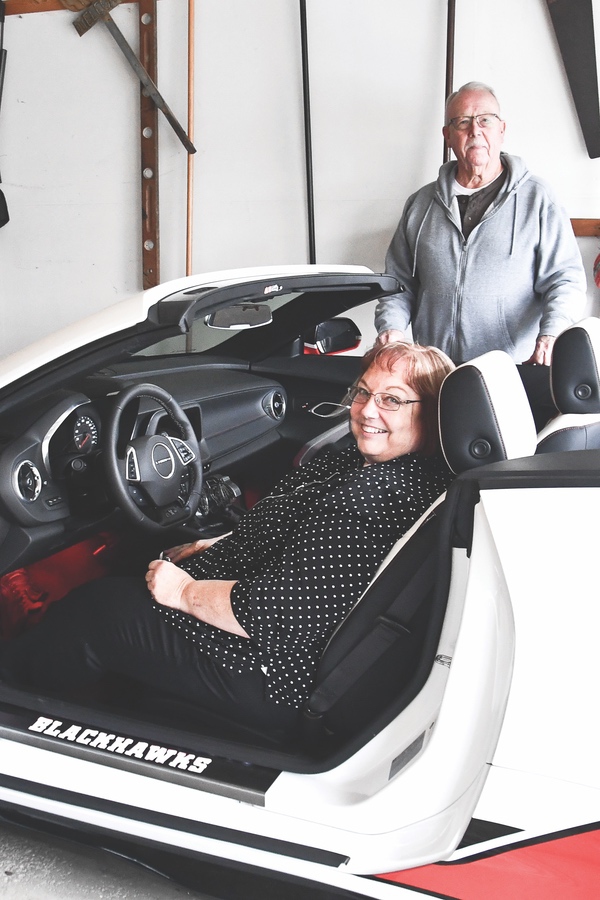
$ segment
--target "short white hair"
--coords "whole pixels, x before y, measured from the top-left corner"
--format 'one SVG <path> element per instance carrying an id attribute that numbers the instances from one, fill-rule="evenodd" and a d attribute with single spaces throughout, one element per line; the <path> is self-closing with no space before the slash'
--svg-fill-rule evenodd
<path id="1" fill-rule="evenodd" d="M 494 98 L 500 112 L 500 104 L 494 89 L 490 86 L 482 82 L 476 81 L 472 81 L 463 85 L 449 95 L 446 101 L 445 108 L 445 124 L 449 124 L 448 112 L 450 106 L 456 97 L 466 92 L 475 91 L 488 93 Z"/>

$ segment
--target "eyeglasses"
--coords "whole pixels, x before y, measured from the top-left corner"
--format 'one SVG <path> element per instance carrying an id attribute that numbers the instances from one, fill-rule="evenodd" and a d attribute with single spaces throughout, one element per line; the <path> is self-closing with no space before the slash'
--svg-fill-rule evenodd
<path id="1" fill-rule="evenodd" d="M 472 116 L 463 116 L 455 117 L 449 120 L 449 122 L 457 131 L 467 131 L 471 126 L 472 121 L 474 120 L 480 128 L 486 129 L 491 127 L 495 124 L 495 120 L 501 121 L 500 116 L 493 113 L 489 113 Z"/>
<path id="2" fill-rule="evenodd" d="M 396 411 L 403 405 L 423 402 L 419 399 L 414 400 L 408 399 L 402 399 L 392 394 L 377 392 L 379 393 L 373 393 L 360 386 L 351 386 L 348 390 L 347 397 L 350 402 L 365 405 L 372 396 L 378 407 L 388 411 Z"/>

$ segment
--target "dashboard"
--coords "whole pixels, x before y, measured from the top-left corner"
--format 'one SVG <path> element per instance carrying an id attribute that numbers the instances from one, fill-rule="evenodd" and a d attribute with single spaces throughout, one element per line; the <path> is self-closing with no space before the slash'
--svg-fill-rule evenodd
<path id="1" fill-rule="evenodd" d="M 128 375 L 121 377 L 108 375 L 90 377 L 87 391 L 61 390 L 5 421 L 0 416 L 0 479 L 0 537 L 22 546 L 36 544 L 40 553 L 67 530 L 93 526 L 115 510 L 116 504 L 107 491 L 103 458 L 106 451 L 106 426 L 117 393 L 126 387 L 146 380 Z M 205 478 L 197 525 L 237 498 L 240 492 L 227 469 L 240 470 L 253 456 L 279 441 L 279 428 L 285 420 L 287 403 L 285 390 L 278 382 L 246 372 L 217 368 L 209 372 L 203 370 L 190 377 L 189 371 L 163 373 L 159 378 L 147 379 L 170 392 L 187 414 L 198 441 Z M 144 396 L 130 413 L 118 455 L 122 455 L 128 441 L 140 435 L 169 434 L 176 436 L 167 413 L 158 402 Z"/>

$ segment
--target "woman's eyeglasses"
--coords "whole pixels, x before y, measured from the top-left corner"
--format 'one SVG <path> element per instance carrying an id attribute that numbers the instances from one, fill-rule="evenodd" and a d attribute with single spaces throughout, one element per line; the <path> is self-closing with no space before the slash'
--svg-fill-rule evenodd
<path id="1" fill-rule="evenodd" d="M 377 406 L 388 411 L 395 411 L 404 405 L 423 402 L 419 399 L 402 399 L 392 394 L 379 392 L 373 393 L 360 386 L 352 386 L 348 389 L 347 396 L 349 402 L 363 405 L 367 403 L 370 397 L 374 397 Z"/>

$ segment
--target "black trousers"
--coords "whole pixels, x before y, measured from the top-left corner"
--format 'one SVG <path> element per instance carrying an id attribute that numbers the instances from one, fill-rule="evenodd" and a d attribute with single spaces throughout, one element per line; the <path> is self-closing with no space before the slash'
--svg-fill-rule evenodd
<path id="1" fill-rule="evenodd" d="M 28 632 L 0 645 L 0 676 L 5 682 L 72 695 L 97 686 L 108 676 L 123 676 L 161 694 L 173 695 L 201 709 L 216 713 L 236 722 L 272 732 L 289 733 L 299 718 L 299 711 L 264 698 L 265 680 L 261 671 L 232 674 L 200 652 L 196 644 L 183 636 L 179 629 L 166 623 L 153 608 L 144 579 L 135 577 L 109 577 L 85 584 L 51 606 L 42 621 Z"/>

